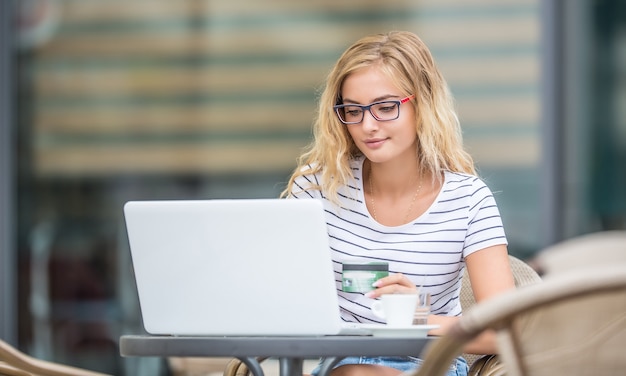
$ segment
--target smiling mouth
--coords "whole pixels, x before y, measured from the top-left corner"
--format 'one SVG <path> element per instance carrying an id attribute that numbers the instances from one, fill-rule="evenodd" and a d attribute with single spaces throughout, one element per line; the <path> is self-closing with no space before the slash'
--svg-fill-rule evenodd
<path id="1" fill-rule="evenodd" d="M 381 145 L 388 139 L 377 139 L 373 140 L 369 140 L 365 141 L 365 144 L 371 147 L 376 147 Z"/>
<path id="2" fill-rule="evenodd" d="M 369 144 L 372 143 L 379 143 L 387 140 L 387 138 L 381 138 L 379 139 L 370 139 L 365 141 L 365 143 Z"/>

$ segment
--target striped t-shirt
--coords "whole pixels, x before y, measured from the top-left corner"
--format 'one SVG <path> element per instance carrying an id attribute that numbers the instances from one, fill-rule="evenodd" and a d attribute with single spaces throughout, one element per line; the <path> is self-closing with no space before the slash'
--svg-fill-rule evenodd
<path id="1" fill-rule="evenodd" d="M 490 189 L 476 176 L 461 173 L 445 172 L 443 185 L 436 199 L 427 211 L 416 219 L 405 225 L 390 227 L 378 223 L 371 216 L 366 207 L 363 192 L 362 168 L 364 156 L 351 161 L 353 180 L 338 191 L 340 206 L 336 206 L 318 190 L 305 190 L 312 184 L 320 184 L 319 175 L 308 174 L 297 178 L 289 198 L 320 199 L 324 206 L 342 319 L 350 322 L 381 323 L 380 319 L 373 315 L 370 309 L 372 301 L 361 293 L 341 292 L 341 277 L 342 263 L 365 262 L 389 262 L 389 273 L 402 273 L 431 294 L 432 313 L 441 315 L 456 316 L 461 314 L 459 296 L 465 257 L 474 252 L 492 246 L 507 243 L 497 205 Z"/>

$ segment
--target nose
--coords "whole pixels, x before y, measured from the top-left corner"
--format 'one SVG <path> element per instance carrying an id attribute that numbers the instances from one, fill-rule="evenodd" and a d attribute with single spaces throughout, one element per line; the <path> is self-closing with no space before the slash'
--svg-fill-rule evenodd
<path id="1" fill-rule="evenodd" d="M 364 112 L 364 116 L 362 121 L 361 126 L 364 131 L 371 132 L 377 130 L 379 127 L 379 122 L 372 114 L 370 110 Z"/>

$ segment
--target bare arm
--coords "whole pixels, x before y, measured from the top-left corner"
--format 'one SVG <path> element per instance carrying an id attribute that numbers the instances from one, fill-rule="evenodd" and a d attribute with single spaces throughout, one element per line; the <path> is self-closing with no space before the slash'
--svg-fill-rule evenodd
<path id="1" fill-rule="evenodd" d="M 474 296 L 477 302 L 479 302 L 511 289 L 515 288 L 514 280 L 510 267 L 507 249 L 505 245 L 498 245 L 474 252 L 466 258 L 466 265 L 471 283 Z M 491 354 L 497 351 L 495 336 L 494 332 L 488 331 L 482 334 L 465 347 L 464 352 L 480 354 Z M 431 315 L 428 323 L 437 324 L 441 326 L 438 330 L 431 333 L 434 335 L 441 335 L 445 334 L 450 326 L 460 318 L 456 317 L 448 317 Z"/>

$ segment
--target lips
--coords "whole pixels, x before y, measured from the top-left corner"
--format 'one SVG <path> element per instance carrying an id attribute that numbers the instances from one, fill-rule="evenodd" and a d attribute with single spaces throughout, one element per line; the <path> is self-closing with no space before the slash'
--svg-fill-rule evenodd
<path id="1" fill-rule="evenodd" d="M 385 142 L 388 139 L 384 138 L 376 138 L 378 139 L 373 139 L 365 140 L 364 142 L 366 146 L 372 149 L 376 149 L 382 147 L 382 146 Z"/>

